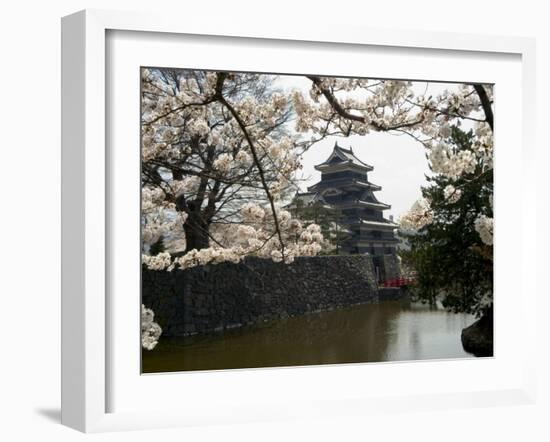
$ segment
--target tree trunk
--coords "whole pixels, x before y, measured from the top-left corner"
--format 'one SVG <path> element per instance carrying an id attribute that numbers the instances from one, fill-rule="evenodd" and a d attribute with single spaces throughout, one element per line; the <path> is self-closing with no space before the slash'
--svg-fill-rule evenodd
<path id="1" fill-rule="evenodd" d="M 201 213 L 191 212 L 183 226 L 185 233 L 186 245 L 185 254 L 194 248 L 198 250 L 209 247 L 209 223 L 205 221 Z"/>

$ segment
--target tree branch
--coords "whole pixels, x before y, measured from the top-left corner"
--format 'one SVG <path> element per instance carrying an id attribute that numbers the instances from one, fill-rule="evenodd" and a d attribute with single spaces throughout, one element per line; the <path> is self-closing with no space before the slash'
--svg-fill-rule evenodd
<path id="1" fill-rule="evenodd" d="M 487 123 L 488 123 L 492 131 L 494 131 L 494 117 L 492 108 L 490 100 L 484 86 L 480 84 L 474 84 L 473 86 L 478 95 L 480 99 L 481 104 L 485 114 Z"/>
<path id="2" fill-rule="evenodd" d="M 246 125 L 236 110 L 225 98 L 222 93 L 223 84 L 227 75 L 226 73 L 220 72 L 217 79 L 216 86 L 216 98 L 226 107 L 237 122 L 243 133 L 251 151 L 254 162 L 258 170 L 261 182 L 269 201 L 273 216 L 275 230 L 281 245 L 281 253 L 284 260 L 284 244 L 277 215 L 273 197 L 269 189 L 265 176 L 263 168 L 260 161 L 254 144 L 247 130 Z"/>
<path id="3" fill-rule="evenodd" d="M 321 85 L 321 80 L 319 77 L 311 76 L 306 77 L 313 82 L 321 92 L 330 105 L 337 114 L 346 119 L 362 123 L 363 124 L 367 124 L 366 118 L 362 116 L 353 114 L 344 108 L 332 92 Z M 371 120 L 367 123 L 378 131 L 384 131 L 395 130 L 415 126 L 423 121 L 423 117 L 422 114 L 418 120 L 410 121 L 405 123 L 401 123 L 393 126 L 385 126 Z"/>

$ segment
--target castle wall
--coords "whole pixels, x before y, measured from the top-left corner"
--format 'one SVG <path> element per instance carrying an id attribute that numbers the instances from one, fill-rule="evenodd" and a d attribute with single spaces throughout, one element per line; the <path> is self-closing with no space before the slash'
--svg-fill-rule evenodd
<path id="1" fill-rule="evenodd" d="M 154 310 L 156 319 L 163 329 L 163 336 L 182 336 L 217 331 L 265 321 L 378 301 L 378 289 L 372 257 L 364 255 L 298 257 L 293 264 L 274 263 L 270 260 L 250 257 L 240 264 L 224 263 L 168 272 L 142 269 L 142 303 Z"/>

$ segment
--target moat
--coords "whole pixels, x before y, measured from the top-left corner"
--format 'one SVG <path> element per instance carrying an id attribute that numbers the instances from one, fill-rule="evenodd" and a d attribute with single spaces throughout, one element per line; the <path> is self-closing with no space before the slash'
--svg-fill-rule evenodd
<path id="1" fill-rule="evenodd" d="M 311 365 L 345 363 L 400 361 L 474 357 L 463 350 L 460 338 L 461 331 L 476 320 L 472 315 L 450 313 L 441 308 L 405 301 L 388 301 L 377 304 L 369 304 L 325 312 L 314 313 L 259 325 L 237 329 L 218 334 L 180 338 L 162 338 L 154 351 L 143 351 L 143 373 L 150 373 L 198 370 Z"/>

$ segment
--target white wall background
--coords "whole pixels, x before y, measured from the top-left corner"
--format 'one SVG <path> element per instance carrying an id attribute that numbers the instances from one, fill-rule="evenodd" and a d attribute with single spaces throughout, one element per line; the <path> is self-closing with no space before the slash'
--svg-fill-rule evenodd
<path id="1" fill-rule="evenodd" d="M 544 312 L 550 312 L 550 304 L 545 296 L 540 297 L 540 400 L 537 406 L 512 407 L 378 416 L 363 420 L 347 419 L 319 422 L 304 422 L 125 433 L 85 436 L 59 425 L 60 293 L 60 17 L 86 7 L 142 10 L 165 9 L 167 13 L 181 15 L 182 20 L 206 20 L 212 14 L 228 17 L 245 14 L 252 20 L 313 20 L 320 26 L 329 26 L 333 22 L 380 27 L 530 36 L 537 37 L 538 68 L 538 118 L 539 150 L 537 159 L 539 186 L 539 255 L 537 263 L 541 282 L 544 261 L 543 250 L 549 250 L 544 224 L 548 210 L 542 203 L 547 200 L 549 156 L 544 136 L 549 113 L 545 105 L 549 100 L 550 56 L 550 34 L 544 2 L 527 0 L 520 2 L 482 2 L 475 0 L 456 2 L 395 0 L 391 2 L 327 1 L 303 2 L 280 0 L 257 2 L 210 0 L 205 2 L 122 0 L 62 0 L 46 2 L 21 0 L 3 3 L 0 18 L 1 69 L 0 118 L 1 247 L 0 260 L 1 325 L 2 337 L 0 351 L 0 438 L 7 441 L 32 440 L 72 441 L 92 437 L 96 440 L 221 440 L 291 440 L 411 440 L 436 441 L 514 440 L 535 441 L 550 440 L 547 420 L 550 415 L 549 348 L 550 327 Z M 548 283 L 540 283 L 540 291 L 547 291 Z"/>

